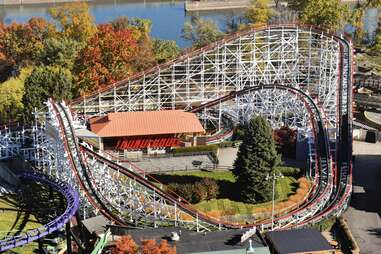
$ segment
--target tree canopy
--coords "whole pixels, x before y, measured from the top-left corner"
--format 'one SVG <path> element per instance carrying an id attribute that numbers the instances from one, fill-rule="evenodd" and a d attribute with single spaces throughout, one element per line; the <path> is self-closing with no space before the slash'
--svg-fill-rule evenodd
<path id="1" fill-rule="evenodd" d="M 201 47 L 206 45 L 212 42 L 214 42 L 221 38 L 225 34 L 220 31 L 215 22 L 197 17 L 189 21 L 185 22 L 182 31 L 182 37 L 186 40 L 191 41 L 195 47 Z"/>
<path id="2" fill-rule="evenodd" d="M 59 66 L 41 66 L 33 69 L 32 73 L 26 78 L 25 83 L 25 93 L 23 97 L 23 103 L 25 110 L 24 120 L 29 120 L 33 119 L 32 114 L 35 108 L 39 110 L 43 107 L 46 100 L 51 97 L 57 100 L 70 99 L 72 92 L 72 75 L 69 70 Z"/>
<path id="3" fill-rule="evenodd" d="M 269 6 L 269 0 L 253 0 L 252 3 L 247 9 L 245 13 L 245 16 L 249 23 L 256 25 L 263 24 L 267 24 L 270 18 L 273 13 L 272 9 Z"/>
<path id="4" fill-rule="evenodd" d="M 170 246 L 166 240 L 162 240 L 159 244 L 153 239 L 147 239 L 142 241 L 140 246 L 137 245 L 133 239 L 128 235 L 124 235 L 120 239 L 116 241 L 115 246 L 111 253 L 120 254 L 172 254 L 176 254 L 176 247 Z"/>
<path id="5" fill-rule="evenodd" d="M 62 31 L 62 37 L 69 38 L 81 43 L 85 43 L 89 39 L 96 33 L 97 28 L 89 11 L 89 6 L 85 3 L 78 2 L 74 3 L 68 3 L 61 6 L 54 7 L 49 9 L 49 13 L 53 20 L 57 23 L 59 27 Z"/>
<path id="6" fill-rule="evenodd" d="M 349 9 L 348 5 L 342 3 L 341 0 L 294 0 L 292 6 L 296 6 L 294 7 L 301 12 L 300 17 L 301 21 L 310 24 L 317 25 L 336 30 L 343 27 L 349 16 Z"/>
<path id="7" fill-rule="evenodd" d="M 274 168 L 280 163 L 280 157 L 277 153 L 275 143 L 273 137 L 272 130 L 269 124 L 263 117 L 258 116 L 251 119 L 244 127 L 244 134 L 243 141 L 240 146 L 238 152 L 234 165 L 233 173 L 236 178 L 236 183 L 240 190 L 241 200 L 248 203 L 255 203 L 269 200 L 271 196 L 271 181 L 266 181 L 266 177 L 274 172 Z"/>

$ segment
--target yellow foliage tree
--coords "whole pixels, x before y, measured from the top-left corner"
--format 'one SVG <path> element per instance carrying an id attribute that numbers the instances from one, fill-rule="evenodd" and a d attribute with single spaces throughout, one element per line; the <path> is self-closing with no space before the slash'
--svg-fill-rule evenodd
<path id="1" fill-rule="evenodd" d="M 66 4 L 61 6 L 50 8 L 49 11 L 50 16 L 57 22 L 62 30 L 63 37 L 70 38 L 81 43 L 84 43 L 96 33 L 97 29 L 92 16 L 89 10 L 89 6 L 85 3 L 74 3 Z"/>
<path id="2" fill-rule="evenodd" d="M 23 105 L 22 100 L 24 93 L 24 82 L 27 77 L 31 72 L 32 68 L 26 68 L 21 70 L 19 77 L 13 77 L 6 81 L 0 84 L 0 122 L 3 124 L 9 121 L 13 121 L 20 117 L 23 109 Z"/>
<path id="3" fill-rule="evenodd" d="M 267 24 L 273 12 L 269 6 L 269 0 L 253 0 L 251 5 L 247 8 L 245 15 L 249 22 L 253 25 Z"/>

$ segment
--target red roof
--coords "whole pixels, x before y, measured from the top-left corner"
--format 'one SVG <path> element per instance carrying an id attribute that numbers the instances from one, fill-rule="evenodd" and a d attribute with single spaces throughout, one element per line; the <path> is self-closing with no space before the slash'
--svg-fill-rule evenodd
<path id="1" fill-rule="evenodd" d="M 122 137 L 148 135 L 172 134 L 195 133 L 205 133 L 205 131 L 197 117 L 194 113 L 185 112 L 180 110 L 166 110 L 162 111 L 148 111 L 126 112 L 120 112 L 110 113 L 106 116 L 96 117 L 89 119 L 91 131 L 102 137 Z"/>

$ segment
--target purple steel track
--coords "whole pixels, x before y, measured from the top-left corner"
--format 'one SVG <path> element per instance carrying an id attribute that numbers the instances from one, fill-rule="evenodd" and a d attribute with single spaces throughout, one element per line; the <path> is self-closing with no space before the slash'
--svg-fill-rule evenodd
<path id="1" fill-rule="evenodd" d="M 67 202 L 65 212 L 56 218 L 52 221 L 40 227 L 35 229 L 29 230 L 16 236 L 8 237 L 4 238 L 0 240 L 0 251 L 4 251 L 19 246 L 24 245 L 31 242 L 43 237 L 59 229 L 65 225 L 75 213 L 79 207 L 79 197 L 77 192 L 73 188 L 66 184 L 60 181 L 50 178 L 47 176 L 40 173 L 34 172 L 25 172 L 19 175 L 20 179 L 24 179 L 31 180 L 38 182 L 50 187 L 54 190 L 60 192 L 65 198 Z"/>

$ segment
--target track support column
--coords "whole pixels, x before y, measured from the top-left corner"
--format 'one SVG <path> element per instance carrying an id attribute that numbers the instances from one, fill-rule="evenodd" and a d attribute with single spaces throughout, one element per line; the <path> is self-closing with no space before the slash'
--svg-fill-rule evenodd
<path id="1" fill-rule="evenodd" d="M 70 222 L 71 221 L 67 222 L 65 227 L 66 231 L 66 239 L 67 249 L 66 253 L 68 254 L 72 254 L 71 241 L 71 233 L 70 226 Z"/>

